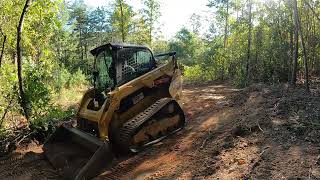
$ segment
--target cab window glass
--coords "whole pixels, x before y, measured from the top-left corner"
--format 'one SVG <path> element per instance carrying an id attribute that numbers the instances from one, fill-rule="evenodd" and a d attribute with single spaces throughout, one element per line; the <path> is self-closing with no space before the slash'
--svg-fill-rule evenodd
<path id="1" fill-rule="evenodd" d="M 97 82 L 97 86 L 96 88 L 101 91 L 103 91 L 105 90 L 113 87 L 113 81 L 111 77 L 110 78 L 109 70 L 111 66 L 112 62 L 112 57 L 110 52 L 108 51 L 103 51 L 97 56 L 96 61 L 96 69 L 98 72 Z"/>
<path id="2" fill-rule="evenodd" d="M 154 63 L 152 55 L 150 51 L 145 49 L 128 48 L 124 48 L 124 49 L 119 50 L 118 54 L 117 73 L 117 78 L 118 84 L 123 84 L 146 73 L 150 71 L 154 67 Z"/>

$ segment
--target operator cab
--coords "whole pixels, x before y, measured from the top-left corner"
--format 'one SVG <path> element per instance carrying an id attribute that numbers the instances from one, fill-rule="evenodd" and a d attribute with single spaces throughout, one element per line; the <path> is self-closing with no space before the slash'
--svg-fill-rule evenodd
<path id="1" fill-rule="evenodd" d="M 100 93 L 113 90 L 113 89 L 122 85 L 152 70 L 156 67 L 156 62 L 154 57 L 150 49 L 144 46 L 129 45 L 125 45 L 115 44 L 110 43 L 94 49 L 90 52 L 95 56 L 94 70 L 95 82 L 95 89 Z"/>

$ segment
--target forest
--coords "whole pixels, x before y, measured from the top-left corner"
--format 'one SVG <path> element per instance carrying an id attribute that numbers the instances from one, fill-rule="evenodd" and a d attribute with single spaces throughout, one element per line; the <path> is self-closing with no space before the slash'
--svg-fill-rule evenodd
<path id="1" fill-rule="evenodd" d="M 318 63 L 319 55 L 317 38 L 320 36 L 316 29 L 320 21 L 318 14 L 318 2 L 306 1 L 259 1 L 223 0 L 207 1 L 214 15 L 208 30 L 205 34 L 200 34 L 201 24 L 201 15 L 193 14 L 190 18 L 191 28 L 181 27 L 173 39 L 167 41 L 162 38 L 159 24 L 160 10 L 160 2 L 152 0 L 143 1 L 144 7 L 138 12 L 134 12 L 132 7 L 124 1 L 115 1 L 104 6 L 93 9 L 86 6 L 83 1 L 70 2 L 57 0 L 33 1 L 28 2 L 20 1 L 1 1 L 0 23 L 1 45 L 0 63 L 1 71 L 1 94 L 0 107 L 1 126 L 5 124 L 6 120 L 15 121 L 21 114 L 33 122 L 42 122 L 55 116 L 65 116 L 73 110 L 65 111 L 65 103 L 76 99 L 76 93 L 90 86 L 93 58 L 89 52 L 93 48 L 108 42 L 121 42 L 146 45 L 152 48 L 154 52 L 176 51 L 184 70 L 185 80 L 194 82 L 203 81 L 230 80 L 238 86 L 243 87 L 255 82 L 273 83 L 288 82 L 294 85 L 298 81 L 303 81 L 308 90 L 310 76 L 317 76 L 320 68 Z M 17 31 L 18 25 L 22 25 L 19 33 Z M 19 39 L 19 54 L 17 43 Z M 21 79 L 17 78 L 19 72 Z"/>
<path id="2" fill-rule="evenodd" d="M 161 28 L 160 18 L 165 12 L 161 11 L 162 3 L 158 0 L 141 0 L 142 7 L 138 9 L 132 7 L 127 0 L 118 0 L 106 1 L 105 5 L 95 8 L 89 6 L 82 0 L 0 0 L 0 132 L 1 140 L 14 139 L 20 143 L 26 137 L 14 135 L 17 130 L 32 132 L 26 135 L 31 136 L 36 131 L 38 137 L 45 138 L 54 131 L 56 124 L 75 115 L 80 100 L 84 92 L 93 85 L 93 78 L 92 74 L 94 59 L 89 51 L 108 42 L 145 45 L 150 48 L 155 54 L 163 52 L 176 51 L 179 64 L 183 72 L 183 78 L 187 86 L 204 83 L 227 83 L 237 88 L 249 88 L 257 84 L 263 84 L 267 86 L 274 86 L 286 84 L 291 88 L 301 88 L 310 98 L 312 91 L 312 87 L 318 85 L 320 72 L 320 32 L 316 29 L 320 28 L 320 2 L 316 0 L 208 0 L 206 5 L 210 10 L 208 18 L 204 18 L 200 14 L 194 13 L 189 18 L 188 26 L 183 26 L 176 30 L 176 34 L 170 39 L 164 37 L 164 33 Z M 6 151 L 11 148 L 11 143 L 4 145 Z"/>

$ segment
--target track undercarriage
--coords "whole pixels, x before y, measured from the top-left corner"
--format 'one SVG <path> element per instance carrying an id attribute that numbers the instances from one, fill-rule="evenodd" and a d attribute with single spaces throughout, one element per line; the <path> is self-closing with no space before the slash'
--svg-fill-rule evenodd
<path id="1" fill-rule="evenodd" d="M 158 101 L 151 106 L 147 109 L 136 116 L 130 120 L 126 122 L 120 130 L 120 140 L 119 144 L 122 149 L 133 152 L 137 152 L 141 150 L 145 147 L 153 144 L 158 142 L 169 135 L 179 130 L 184 126 L 185 120 L 184 115 L 182 110 L 176 101 L 170 98 L 165 98 Z"/>

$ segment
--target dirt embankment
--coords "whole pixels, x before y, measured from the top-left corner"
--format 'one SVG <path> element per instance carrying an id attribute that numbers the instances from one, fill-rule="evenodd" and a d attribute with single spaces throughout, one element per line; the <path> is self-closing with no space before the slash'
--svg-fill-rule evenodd
<path id="1" fill-rule="evenodd" d="M 144 151 L 118 164 L 110 171 L 104 173 L 95 179 L 229 179 L 287 179 L 308 178 L 315 179 L 320 178 L 320 96 L 306 94 L 300 89 L 293 90 L 283 85 L 273 87 L 258 84 L 245 89 L 235 89 L 226 85 L 206 85 L 194 86 L 190 85 L 185 88 L 183 102 L 187 120 L 185 129 Z M 36 145 L 20 150 L 9 158 L 3 158 L 0 162 L 0 177 L 7 179 L 60 179 L 59 173 L 53 170 L 51 166 L 45 160 L 41 154 L 41 147 Z M 36 151 L 33 153 L 25 153 L 30 150 Z"/>

